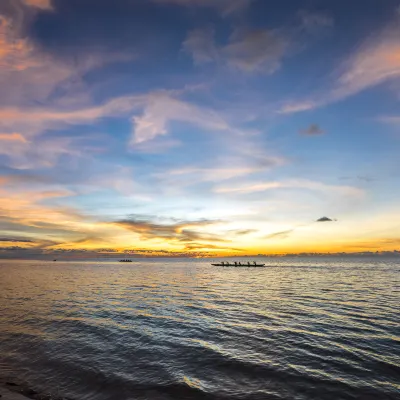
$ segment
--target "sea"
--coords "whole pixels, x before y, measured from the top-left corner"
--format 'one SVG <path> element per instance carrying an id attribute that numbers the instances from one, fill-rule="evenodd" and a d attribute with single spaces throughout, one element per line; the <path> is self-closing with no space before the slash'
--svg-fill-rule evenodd
<path id="1" fill-rule="evenodd" d="M 212 267 L 208 259 L 138 259 L 129 264 L 112 261 L 0 261 L 0 377 L 26 385 L 38 391 L 76 400 L 168 400 L 194 399 L 217 400 L 329 400 L 354 399 L 367 400 L 400 399 L 400 258 L 281 257 L 256 259 L 267 264 L 265 268 L 234 268 Z"/>

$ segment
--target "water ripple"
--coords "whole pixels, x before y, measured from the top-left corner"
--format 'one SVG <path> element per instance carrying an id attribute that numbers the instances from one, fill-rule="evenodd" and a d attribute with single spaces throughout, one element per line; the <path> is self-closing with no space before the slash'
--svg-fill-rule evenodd
<path id="1" fill-rule="evenodd" d="M 129 265 L 84 262 L 78 263 L 0 262 L 0 376 L 12 377 L 36 389 L 79 400 L 138 399 L 283 400 L 400 399 L 400 366 L 399 299 L 400 275 L 398 262 L 365 260 L 286 260 L 276 260 L 267 268 L 254 271 L 214 268 L 205 262 L 183 260 L 135 262 Z"/>

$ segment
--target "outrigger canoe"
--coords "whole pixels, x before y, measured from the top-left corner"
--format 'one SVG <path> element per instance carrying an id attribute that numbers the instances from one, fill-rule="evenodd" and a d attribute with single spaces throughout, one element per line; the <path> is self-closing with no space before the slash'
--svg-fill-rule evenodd
<path id="1" fill-rule="evenodd" d="M 263 267 L 266 265 L 264 264 L 250 263 L 228 263 L 222 262 L 224 263 L 214 263 L 210 264 L 213 266 L 232 267 Z"/>

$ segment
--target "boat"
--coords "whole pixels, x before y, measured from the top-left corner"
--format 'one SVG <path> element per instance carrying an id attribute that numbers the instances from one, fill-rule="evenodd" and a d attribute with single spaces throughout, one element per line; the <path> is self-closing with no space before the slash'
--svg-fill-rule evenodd
<path id="1" fill-rule="evenodd" d="M 132 260 L 128 259 L 121 259 L 123 260 L 119 260 L 119 262 L 132 262 Z"/>
<path id="2" fill-rule="evenodd" d="M 214 263 L 210 264 L 213 266 L 232 267 L 265 267 L 265 264 L 258 264 L 255 262 L 249 262 L 245 263 L 237 262 L 231 263 L 233 262 L 223 262 L 219 263 Z"/>

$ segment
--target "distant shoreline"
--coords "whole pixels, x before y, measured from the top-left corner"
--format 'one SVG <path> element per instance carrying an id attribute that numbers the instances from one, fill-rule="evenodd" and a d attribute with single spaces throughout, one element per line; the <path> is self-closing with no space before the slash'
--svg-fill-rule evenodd
<path id="1" fill-rule="evenodd" d="M 282 254 L 262 254 L 254 255 L 208 256 L 199 257 L 181 256 L 157 256 L 149 257 L 137 255 L 133 255 L 125 254 L 120 256 L 106 257 L 89 257 L 85 258 L 79 257 L 61 257 L 54 260 L 55 256 L 44 258 L 28 258 L 0 257 L 0 261 L 8 261 L 12 260 L 19 261 L 36 261 L 55 262 L 53 263 L 70 261 L 77 262 L 119 262 L 121 257 L 129 259 L 133 261 L 172 260 L 199 260 L 230 259 L 232 260 L 237 259 L 259 258 L 274 259 L 297 258 L 327 258 L 331 257 L 338 258 L 342 257 L 354 259 L 355 258 L 368 258 L 391 259 L 393 258 L 400 259 L 400 251 L 396 250 L 392 252 L 370 252 L 348 253 L 304 253 Z"/>

